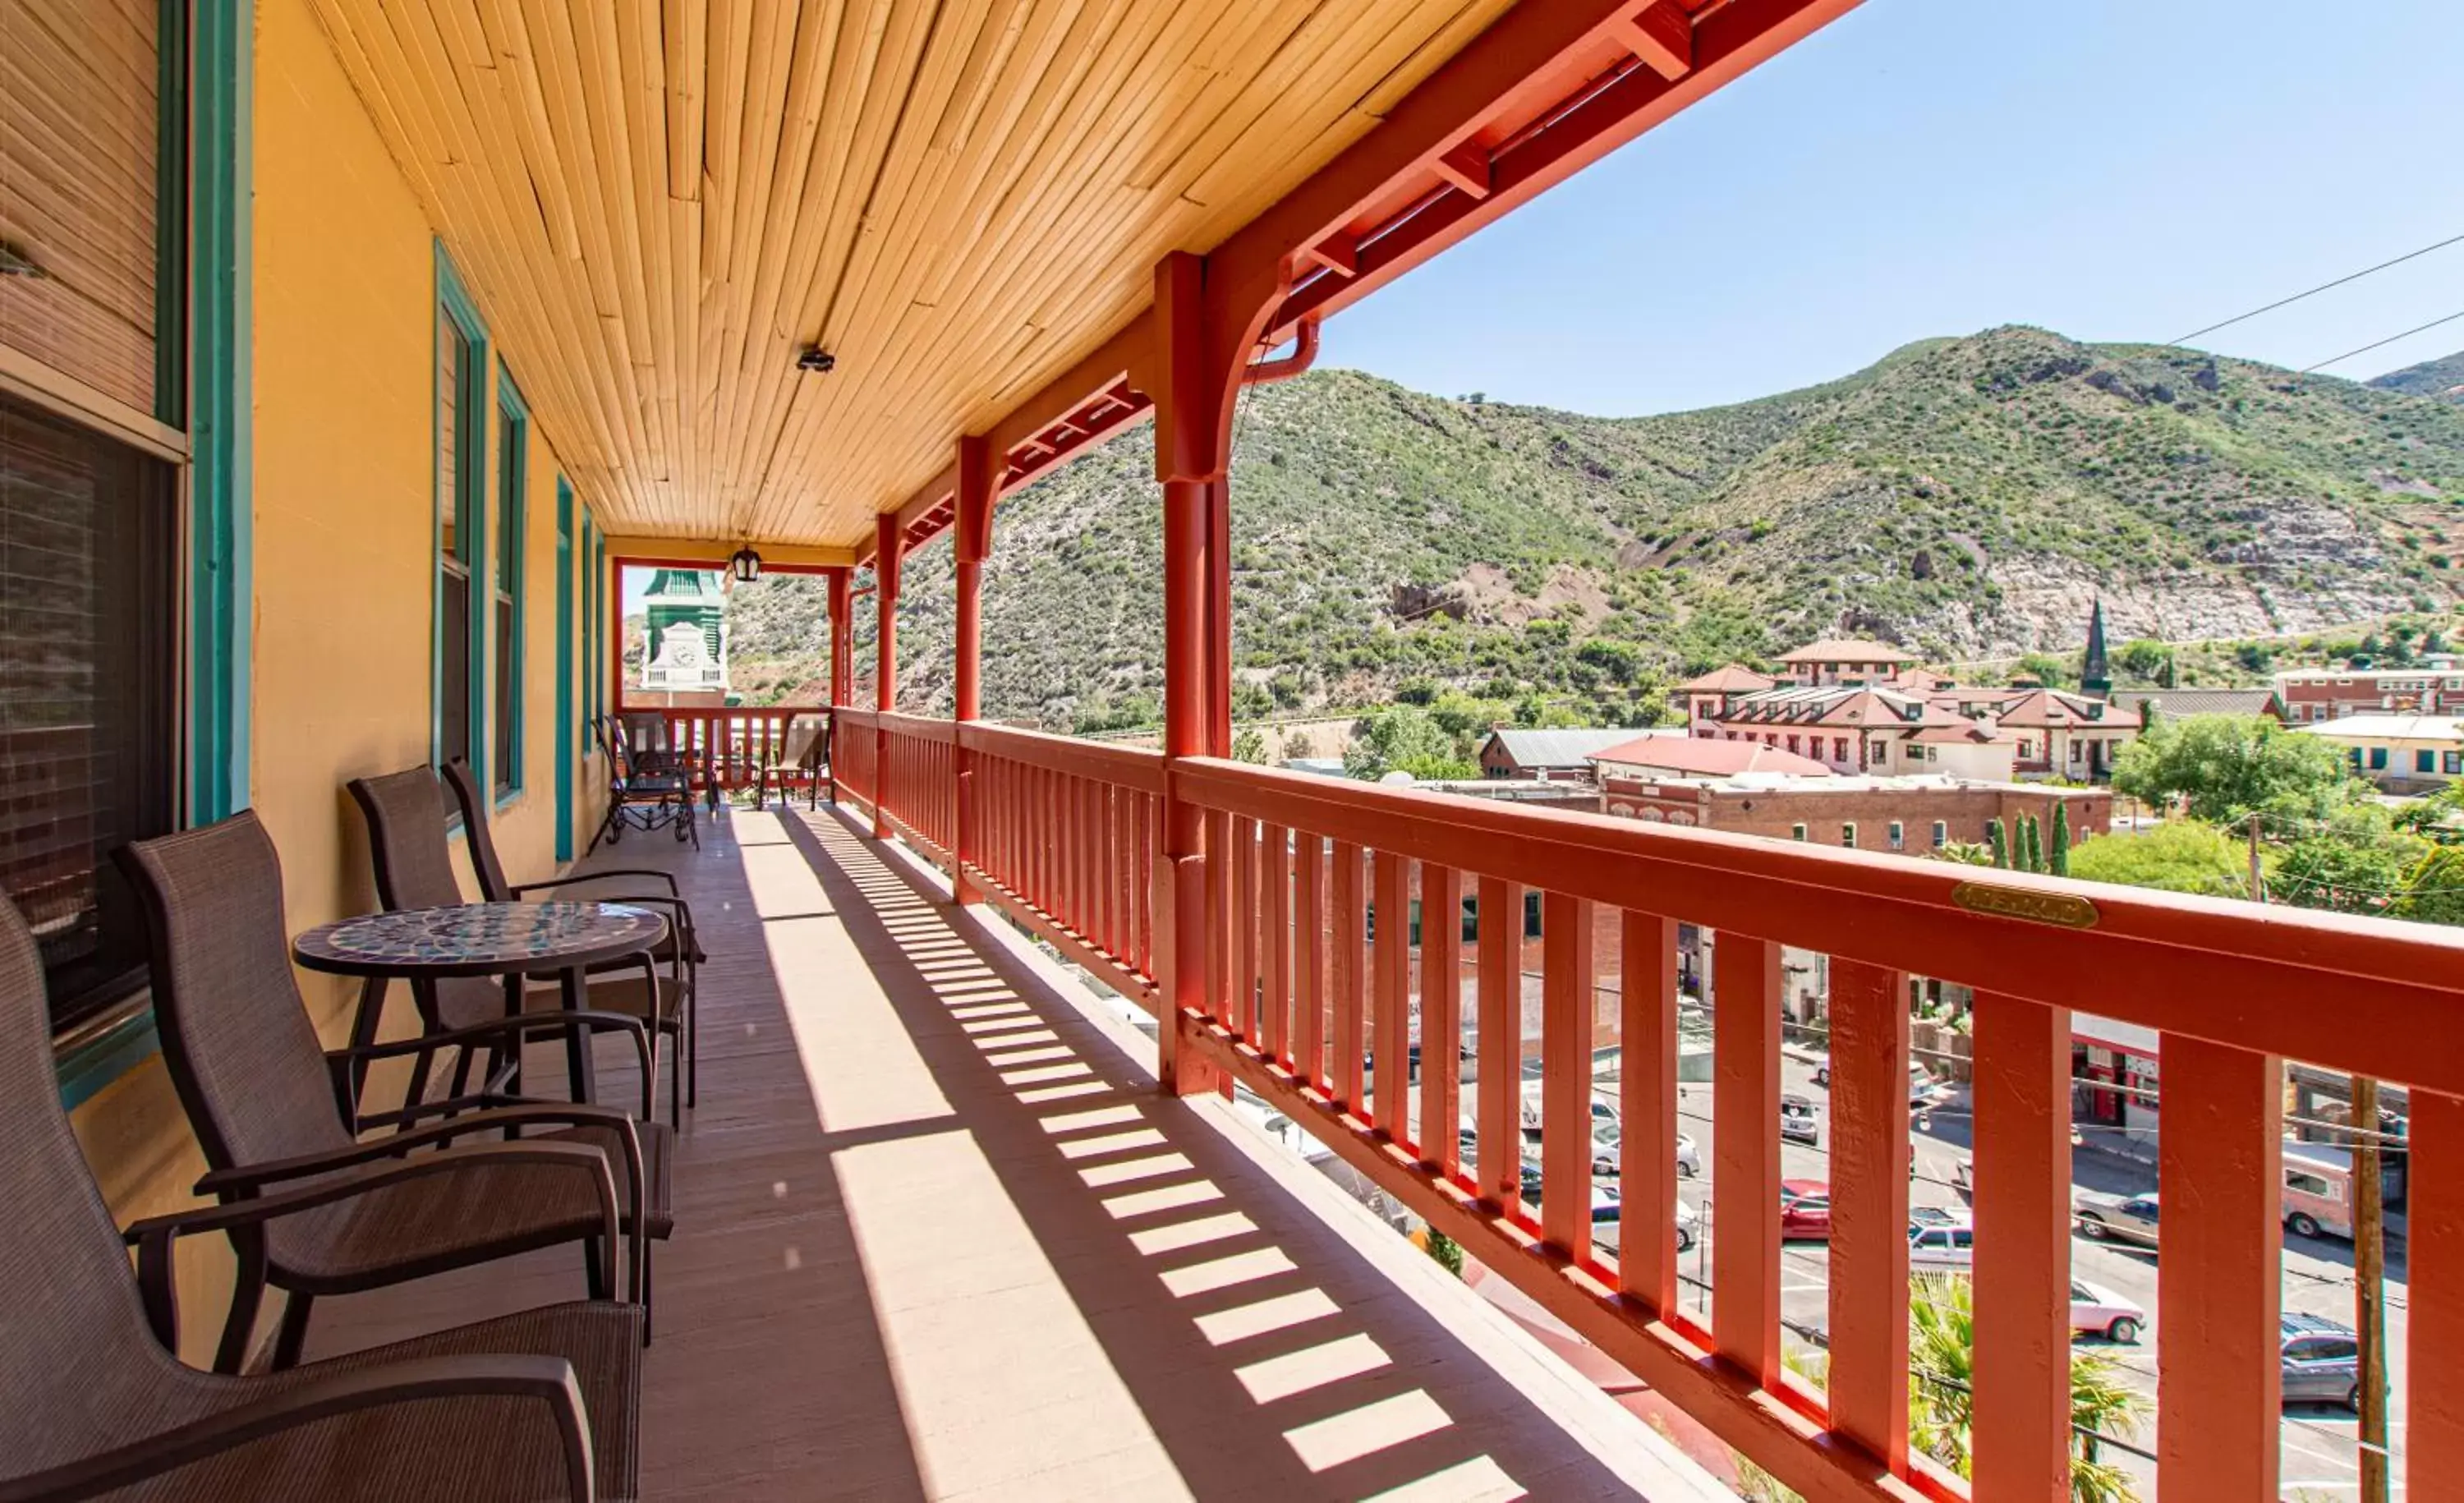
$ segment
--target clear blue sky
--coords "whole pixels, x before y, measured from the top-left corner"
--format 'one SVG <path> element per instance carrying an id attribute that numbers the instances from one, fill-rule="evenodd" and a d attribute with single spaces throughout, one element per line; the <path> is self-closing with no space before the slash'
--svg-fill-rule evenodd
<path id="1" fill-rule="evenodd" d="M 2277 0 L 1871 0 L 1830 28 L 1329 322 L 1325 359 L 1426 389 L 1617 415 L 1676 410 L 1768 394 L 1848 373 L 1910 340 L 2021 321 L 2093 341 L 2161 341 L 2464 231 L 2464 147 L 2453 105 L 2464 77 L 2464 2 L 2377 0 L 2323 8 Z M 2464 308 L 2464 244 L 2194 343 L 2219 351 L 2299 367 Z M 2462 320 L 2331 369 L 2361 378 L 2464 348 Z"/>

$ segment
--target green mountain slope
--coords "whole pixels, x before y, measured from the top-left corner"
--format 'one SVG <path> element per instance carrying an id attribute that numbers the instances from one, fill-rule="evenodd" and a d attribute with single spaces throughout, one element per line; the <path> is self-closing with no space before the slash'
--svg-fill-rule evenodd
<path id="1" fill-rule="evenodd" d="M 2417 364 L 2375 378 L 2368 383 L 2371 387 L 2464 404 L 2464 351 L 2446 357 Z"/>
<path id="2" fill-rule="evenodd" d="M 2449 535 L 2464 541 L 2464 409 L 2409 394 L 2163 347 L 2081 345 L 2038 329 L 2013 327 L 1912 345 L 1844 380 L 1732 407 L 1627 420 L 1443 399 L 1340 369 L 1246 393 L 1233 471 L 1236 654 L 1246 707 L 1372 703 L 1423 677 L 1504 697 L 1534 688 L 1613 700 L 1621 689 L 1824 635 L 1879 635 L 1951 660 L 2078 645 L 2099 596 L 2115 637 L 2255 637 L 2449 605 Z M 1002 503 L 986 578 L 986 712 L 1064 724 L 1136 718 L 1160 687 L 1159 501 L 1143 427 Z M 737 681 L 754 697 L 803 697 L 819 671 L 819 585 L 780 581 L 738 599 Z M 935 544 L 912 559 L 900 631 L 902 701 L 946 708 L 953 610 L 948 548 Z"/>

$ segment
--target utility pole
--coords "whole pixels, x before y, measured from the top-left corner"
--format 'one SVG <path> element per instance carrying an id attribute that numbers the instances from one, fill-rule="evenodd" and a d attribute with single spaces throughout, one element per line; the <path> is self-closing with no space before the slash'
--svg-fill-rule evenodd
<path id="1" fill-rule="evenodd" d="M 2378 1082 L 2372 1077 L 2357 1075 L 2349 1078 L 2353 1140 L 2354 1235 L 2360 1403 L 2358 1472 L 2360 1503 L 2387 1503 L 2389 1493 L 2385 1324 L 2385 1264 L 2383 1174 L 2379 1129 Z"/>

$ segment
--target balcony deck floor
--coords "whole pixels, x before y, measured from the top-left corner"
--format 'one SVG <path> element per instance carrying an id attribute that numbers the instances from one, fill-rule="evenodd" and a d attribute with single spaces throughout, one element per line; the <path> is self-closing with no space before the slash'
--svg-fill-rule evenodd
<path id="1" fill-rule="evenodd" d="M 1727 1497 L 1673 1448 L 1510 1328 L 1501 1315 L 1215 1100 L 1170 1101 L 1152 1091 L 1151 1045 L 992 920 L 955 910 L 929 878 L 826 810 L 723 815 L 695 852 L 658 834 L 600 851 L 590 867 L 656 865 L 679 875 L 704 935 L 700 1101 L 678 1143 L 675 1236 L 656 1252 L 657 1339 L 645 1357 L 644 1496 L 650 1499 Z M 557 1252 L 319 1306 L 312 1356 L 581 1293 L 579 1258 Z M 602 1096 L 615 1101 L 629 1078 L 610 1048 Z"/>

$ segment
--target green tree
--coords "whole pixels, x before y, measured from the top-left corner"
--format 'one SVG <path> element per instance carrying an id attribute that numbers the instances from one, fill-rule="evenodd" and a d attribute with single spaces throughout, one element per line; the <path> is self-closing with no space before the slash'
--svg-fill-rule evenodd
<path id="1" fill-rule="evenodd" d="M 2018 662 L 2014 671 L 2014 676 L 2032 677 L 2047 687 L 2058 687 L 2072 680 L 2076 675 L 2062 659 L 2050 653 L 2038 652 L 2026 654 Z"/>
<path id="2" fill-rule="evenodd" d="M 2464 923 L 2464 847 L 2433 846 L 2419 860 L 2408 876 L 2402 891 L 2387 910 L 2394 917 L 2421 921 L 2450 924 Z"/>
<path id="3" fill-rule="evenodd" d="M 2078 878 L 2168 891 L 2229 896 L 2247 895 L 2247 856 L 2243 842 L 2221 829 L 2195 820 L 2174 819 L 2142 832 L 2099 835 L 2080 844 L 2069 853 L 2070 875 Z"/>
<path id="4" fill-rule="evenodd" d="M 1992 850 L 1988 844 L 1972 842 L 1950 841 L 1926 854 L 1925 858 L 1970 866 L 1989 867 L 1994 865 Z"/>
<path id="5" fill-rule="evenodd" d="M 1910 1439 L 1919 1448 L 1963 1477 L 1970 1474 L 1974 1376 L 1974 1325 L 1971 1279 L 1960 1276 L 1925 1273 L 1911 1281 L 1909 1353 Z M 2142 1401 L 2120 1381 L 2119 1363 L 2101 1353 L 2075 1352 L 2071 1355 L 2072 1496 L 2079 1503 L 2130 1503 L 2138 1496 L 2128 1476 L 2114 1465 L 2089 1456 L 2090 1441 L 2078 1431 L 2127 1439 L 2137 1432 Z"/>
<path id="6" fill-rule="evenodd" d="M 2021 855 L 2016 867 L 2025 872 L 2039 873 L 2044 870 L 2042 848 L 2038 821 L 2033 816 L 2023 816 L 2020 822 Z"/>
<path id="7" fill-rule="evenodd" d="M 1267 760 L 1267 748 L 1264 732 L 1256 726 L 1243 727 L 1234 736 L 1231 749 L 1234 760 L 1263 765 Z"/>
<path id="8" fill-rule="evenodd" d="M 1996 869 L 2009 869 L 2012 864 L 2010 846 L 2003 820 L 1998 817 L 1988 822 L 1986 829 L 1987 844 L 1991 858 L 1991 863 Z"/>
<path id="9" fill-rule="evenodd" d="M 2070 872 L 2069 859 L 2071 841 L 2065 803 L 2057 802 L 2053 814 L 2050 848 L 2047 853 L 2047 869 L 2053 875 L 2068 875 Z"/>
<path id="10" fill-rule="evenodd" d="M 2161 673 L 2169 654 L 2167 645 L 2163 642 L 2146 639 L 2134 639 L 2124 643 L 2113 658 L 2116 665 L 2125 676 L 2152 683 Z"/>
<path id="11" fill-rule="evenodd" d="M 1415 706 L 1394 706 L 1361 720 L 1344 758 L 1347 775 L 1371 782 L 1396 770 L 1422 779 L 1457 779 L 1478 777 L 1478 764 L 1463 753 L 1458 744 L 1427 711 Z"/>
<path id="12" fill-rule="evenodd" d="M 2309 820 L 2323 819 L 2368 790 L 2350 775 L 2343 756 L 2331 742 L 2287 729 L 2267 716 L 2202 715 L 2163 721 L 2124 747 L 2117 758 L 2112 781 L 2115 789 L 2160 807 L 2180 799 L 2195 819 L 2227 824 L 2254 812 Z"/>

